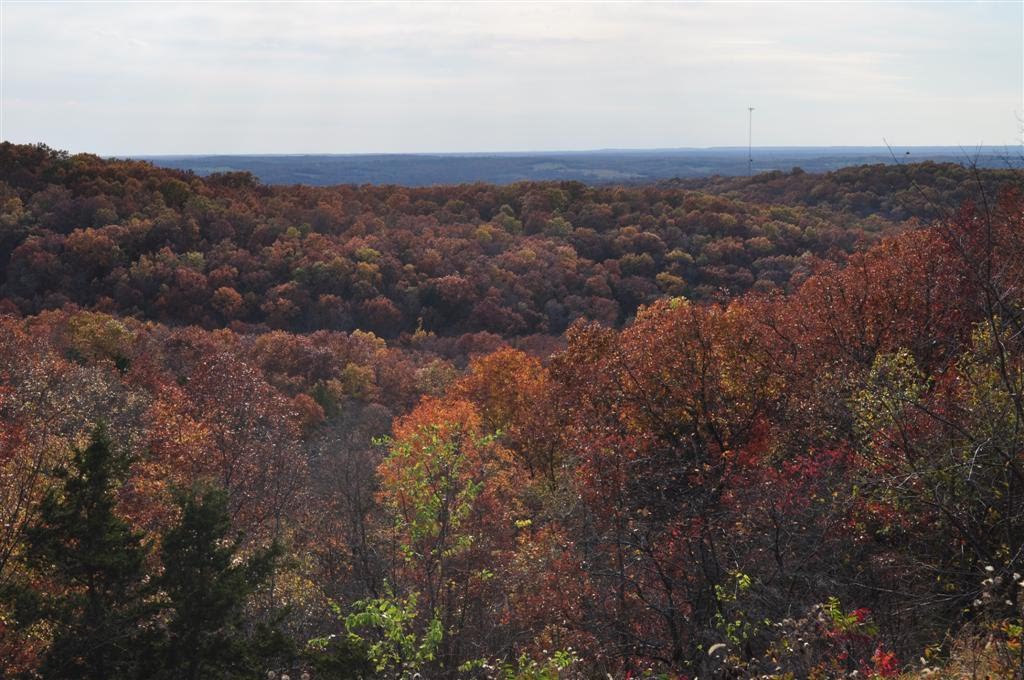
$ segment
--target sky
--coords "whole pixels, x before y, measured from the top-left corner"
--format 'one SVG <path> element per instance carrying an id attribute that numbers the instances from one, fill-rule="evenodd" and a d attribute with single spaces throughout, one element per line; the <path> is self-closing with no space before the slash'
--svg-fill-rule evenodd
<path id="1" fill-rule="evenodd" d="M 554 2 L 400 3 L 334 2 L 1 2 L 0 138 L 18 143 L 43 142 L 54 148 L 108 155 L 239 153 L 359 153 L 460 152 L 746 146 L 751 105 L 754 146 L 892 145 L 1019 145 L 1024 117 L 1024 2 L 765 2 L 558 3 Z"/>

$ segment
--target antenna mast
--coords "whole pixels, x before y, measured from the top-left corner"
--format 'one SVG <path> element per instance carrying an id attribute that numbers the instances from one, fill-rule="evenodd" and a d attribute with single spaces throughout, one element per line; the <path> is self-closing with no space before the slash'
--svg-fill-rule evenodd
<path id="1" fill-rule="evenodd" d="M 753 175 L 752 174 L 752 113 L 755 107 L 748 107 L 748 177 Z"/>

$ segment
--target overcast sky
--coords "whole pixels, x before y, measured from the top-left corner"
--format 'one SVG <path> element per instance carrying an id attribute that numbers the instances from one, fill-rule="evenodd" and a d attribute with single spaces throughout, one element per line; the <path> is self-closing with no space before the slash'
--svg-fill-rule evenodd
<path id="1" fill-rule="evenodd" d="M 1019 145 L 1024 93 L 1024 2 L 692 3 L 615 4 L 545 3 L 339 3 L 15 2 L 2 0 L 2 138 L 100 154 L 485 151 L 742 146 L 747 142 L 747 105 L 754 106 L 754 145 L 881 145 L 884 136 L 893 145 Z"/>

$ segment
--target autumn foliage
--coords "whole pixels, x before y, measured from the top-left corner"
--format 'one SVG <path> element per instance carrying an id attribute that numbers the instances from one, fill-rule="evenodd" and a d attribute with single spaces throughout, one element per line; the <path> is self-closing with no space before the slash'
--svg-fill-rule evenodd
<path id="1" fill-rule="evenodd" d="M 133 163 L 6 145 L 0 149 L 0 306 L 0 677 L 46 677 L 64 623 L 26 613 L 32 592 L 63 602 L 77 593 L 33 547 L 33 533 L 58 505 L 63 474 L 88 447 L 98 424 L 124 460 L 124 481 L 111 487 L 110 521 L 131 537 L 146 604 L 159 608 L 188 597 L 165 562 L 182 544 L 188 522 L 210 521 L 208 547 L 224 565 L 259 564 L 259 582 L 223 608 L 221 637 L 256 655 L 264 624 L 273 623 L 273 651 L 252 656 L 272 672 L 316 677 L 851 677 L 966 668 L 968 651 L 993 678 L 1020 672 L 1024 559 L 1024 201 L 1015 172 L 981 175 L 982 192 L 966 203 L 969 171 L 930 165 L 920 170 L 928 188 L 945 187 L 959 205 L 933 222 L 889 169 L 849 169 L 823 177 L 796 173 L 694 185 L 626 188 L 557 184 L 444 187 L 266 187 L 237 174 L 201 178 Z M 153 641 L 178 640 L 185 625 L 169 614 L 146 619 Z M 238 578 L 203 572 L 211 589 Z M 986 182 L 1011 183 L 995 198 Z"/>

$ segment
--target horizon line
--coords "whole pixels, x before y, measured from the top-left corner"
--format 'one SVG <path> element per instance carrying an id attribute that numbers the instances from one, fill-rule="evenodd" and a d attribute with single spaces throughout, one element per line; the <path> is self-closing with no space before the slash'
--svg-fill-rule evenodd
<path id="1" fill-rule="evenodd" d="M 747 145 L 718 145 L 699 147 L 694 146 L 672 147 L 609 147 L 578 149 L 565 149 L 450 151 L 372 151 L 344 152 L 330 151 L 264 152 L 255 151 L 165 152 L 100 153 L 84 151 L 75 153 L 91 153 L 105 159 L 126 159 L 253 156 L 290 158 L 320 156 L 350 157 L 401 156 L 442 157 L 475 157 L 588 154 L 643 154 L 697 152 L 727 152 L 746 153 Z M 754 151 L 849 151 L 888 152 L 892 150 L 934 150 L 960 153 L 1004 151 L 1023 146 L 1023 144 L 977 145 L 967 146 L 958 144 L 872 145 L 768 145 L 752 147 Z"/>

